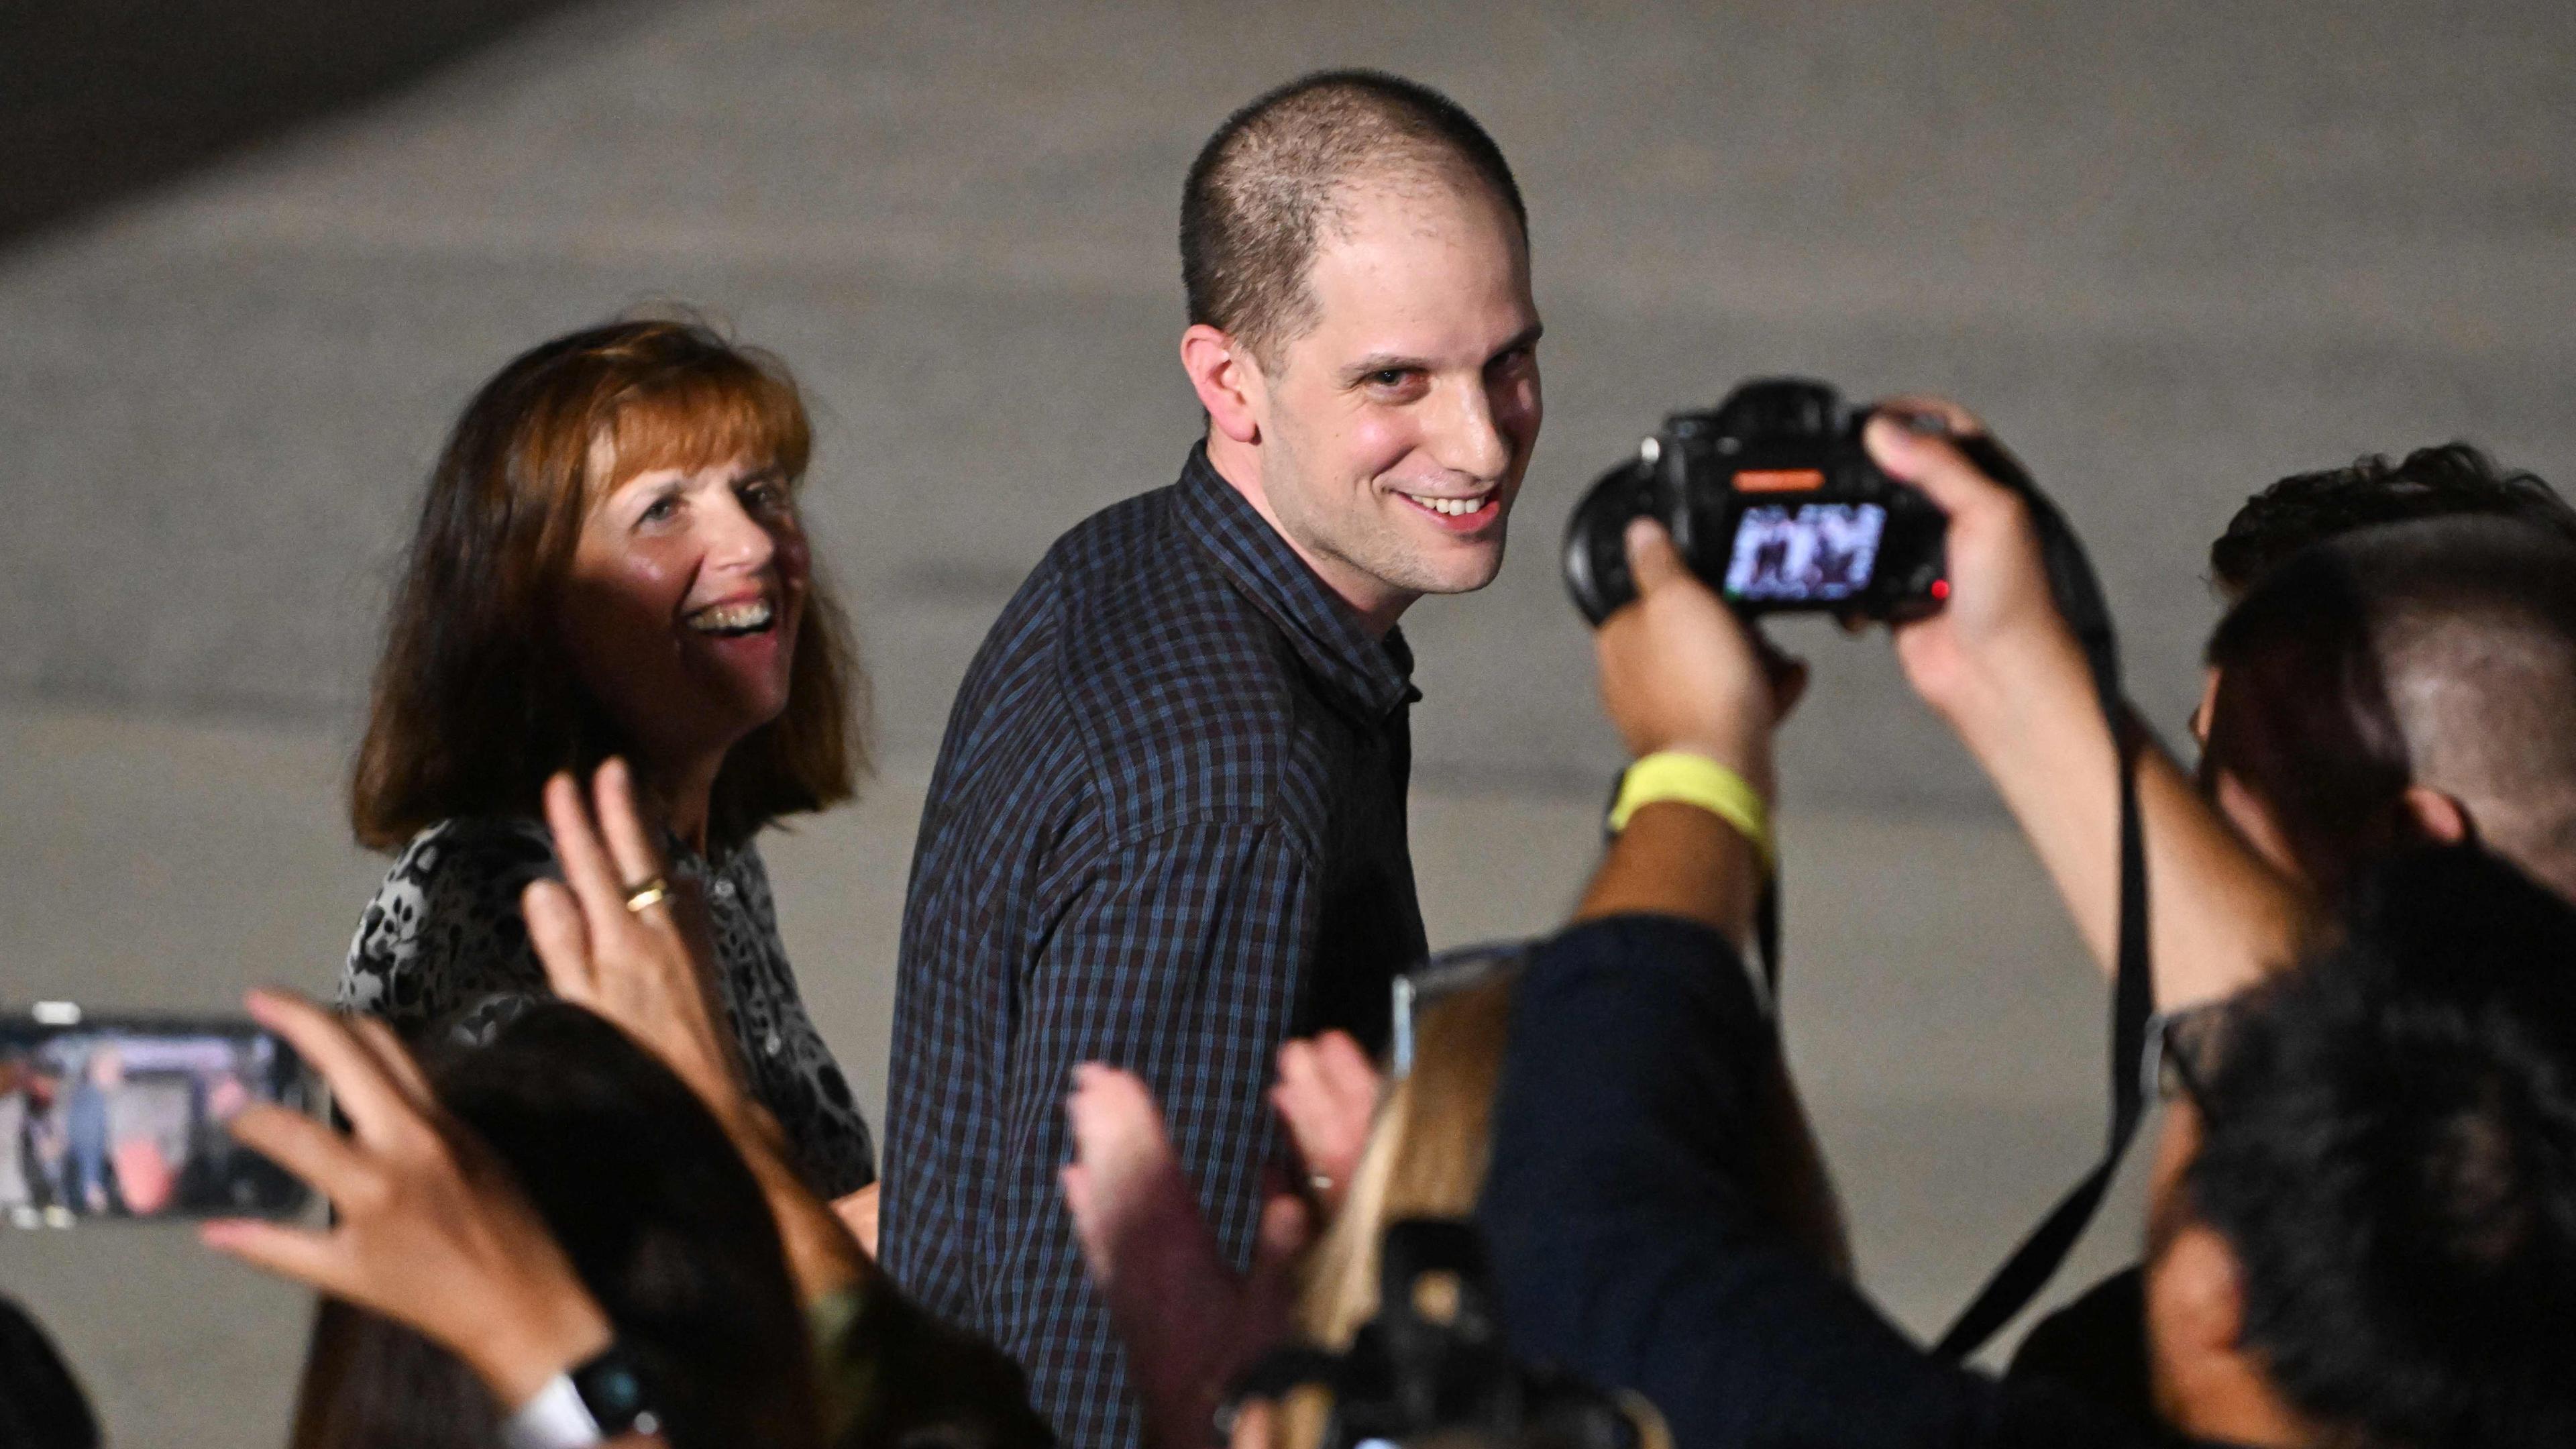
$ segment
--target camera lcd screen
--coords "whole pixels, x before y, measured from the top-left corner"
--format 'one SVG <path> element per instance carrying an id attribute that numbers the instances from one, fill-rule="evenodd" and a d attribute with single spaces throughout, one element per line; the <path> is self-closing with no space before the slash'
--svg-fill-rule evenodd
<path id="1" fill-rule="evenodd" d="M 234 1143 L 225 1123 L 253 1100 L 303 1106 L 303 1071 L 288 1047 L 254 1023 L 229 1021 L 161 1022 L 98 1020 L 63 1026 L 21 1019 L 0 1022 L 0 1221 L 16 1226 L 65 1225 L 73 1219 L 292 1214 L 305 1198 L 300 1184 L 266 1159 Z"/>
<path id="2" fill-rule="evenodd" d="M 1833 601 L 1854 597 L 1869 585 L 1886 522 L 1886 508 L 1877 503 L 1808 503 L 1791 506 L 1767 505 L 1746 508 L 1737 524 L 1724 579 L 1724 591 L 1730 598 L 1785 602 Z"/>

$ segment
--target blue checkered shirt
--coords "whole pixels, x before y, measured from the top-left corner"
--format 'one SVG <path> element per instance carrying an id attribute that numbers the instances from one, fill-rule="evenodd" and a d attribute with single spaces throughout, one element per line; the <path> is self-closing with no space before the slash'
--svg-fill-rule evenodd
<path id="1" fill-rule="evenodd" d="M 1411 658 L 1397 632 L 1378 641 L 1196 449 L 1177 483 L 1103 510 L 1062 537 L 1004 610 L 969 671 L 950 719 L 921 827 L 903 928 L 893 1037 L 883 1213 L 884 1265 L 931 1309 L 988 1335 L 1028 1369 L 1034 1399 L 1075 1449 L 1125 1449 L 1139 1438 L 1121 1350 L 1083 1267 L 1056 1179 L 1071 1150 L 1062 1106 L 1073 1065 L 1094 1059 L 1137 1071 L 1152 1084 L 1209 1219 L 1234 1263 L 1249 1261 L 1265 1173 L 1287 1150 L 1265 1097 L 1281 1042 L 1331 1025 L 1382 1041 L 1391 977 L 1425 950 L 1405 829 Z"/>

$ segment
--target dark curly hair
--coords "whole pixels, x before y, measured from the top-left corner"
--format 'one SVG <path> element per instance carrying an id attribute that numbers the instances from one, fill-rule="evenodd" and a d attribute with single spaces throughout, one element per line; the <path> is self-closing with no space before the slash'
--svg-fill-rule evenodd
<path id="1" fill-rule="evenodd" d="M 2502 468 L 2472 444 L 2456 442 L 2414 450 L 2394 464 L 2384 455 L 2362 456 L 2349 467 L 2287 476 L 2245 501 L 2210 550 L 2211 582 L 2230 598 L 2242 597 L 2263 574 L 2310 545 L 2365 527 L 2446 516 L 2481 515 L 2517 518 L 2576 541 L 2576 513 L 2537 474 Z"/>
<path id="2" fill-rule="evenodd" d="M 2183 1181 L 2190 1208 L 2233 1247 L 2243 1281 L 2243 1346 L 2266 1365 L 2275 1388 L 2298 1410 L 2354 1445 L 2502 1449 L 2576 1444 L 2576 1150 L 2576 909 L 2492 856 L 2464 845 L 2409 853 L 2363 874 L 2348 898 L 2344 941 L 2231 1007 L 2203 1092 L 2202 1144 Z"/>

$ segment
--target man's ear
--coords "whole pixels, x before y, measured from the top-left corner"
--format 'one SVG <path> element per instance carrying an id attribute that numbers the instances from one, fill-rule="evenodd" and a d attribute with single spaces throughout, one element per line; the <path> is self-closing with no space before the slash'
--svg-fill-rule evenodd
<path id="1" fill-rule="evenodd" d="M 1188 326 L 1180 342 L 1181 362 L 1214 429 L 1238 443 L 1250 445 L 1260 441 L 1259 419 L 1266 397 L 1266 382 L 1249 350 L 1223 331 L 1204 323 Z"/>
<path id="2" fill-rule="evenodd" d="M 2174 1427 L 2201 1438 L 2244 1444 L 2303 1444 L 2316 1442 L 2311 1426 L 2281 1398 L 2260 1358 L 2244 1346 L 2244 1303 L 2240 1265 L 2222 1234 L 2195 1221 L 2178 1228 L 2149 1267 L 2148 1308 L 2154 1392 L 2160 1414 Z"/>
<path id="3" fill-rule="evenodd" d="M 2410 828 L 2423 838 L 2438 844 L 2449 845 L 2475 840 L 2474 824 L 2464 804 L 2454 797 L 2422 784 L 2409 784 L 2400 798 L 2400 808 Z"/>
<path id="4" fill-rule="evenodd" d="M 2236 1260 L 2225 1238 L 2211 1228 L 2191 1222 L 2176 1231 L 2159 1261 L 2158 1305 L 2165 1341 L 2199 1359 L 2233 1356 L 2238 1350 L 2243 1324 L 2243 1301 Z"/>

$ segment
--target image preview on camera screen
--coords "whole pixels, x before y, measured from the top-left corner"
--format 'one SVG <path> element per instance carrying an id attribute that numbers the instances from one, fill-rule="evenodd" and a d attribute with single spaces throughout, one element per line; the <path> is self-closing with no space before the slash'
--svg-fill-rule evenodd
<path id="1" fill-rule="evenodd" d="M 1809 503 L 1792 506 L 1768 505 L 1746 509 L 1738 522 L 1724 579 L 1724 592 L 1732 598 L 1797 602 L 1848 599 L 1868 586 L 1886 523 L 1886 508 L 1875 503 Z"/>
<path id="2" fill-rule="evenodd" d="M 265 1211 L 291 1204 L 301 1196 L 276 1166 L 235 1145 L 224 1124 L 245 1104 L 279 1099 L 281 1046 L 247 1023 L 238 1030 L 164 1030 L 108 1025 L 65 1029 L 14 1021 L 0 1024 L 0 1220 L 22 1227 L 95 1217 L 140 1218 Z"/>

